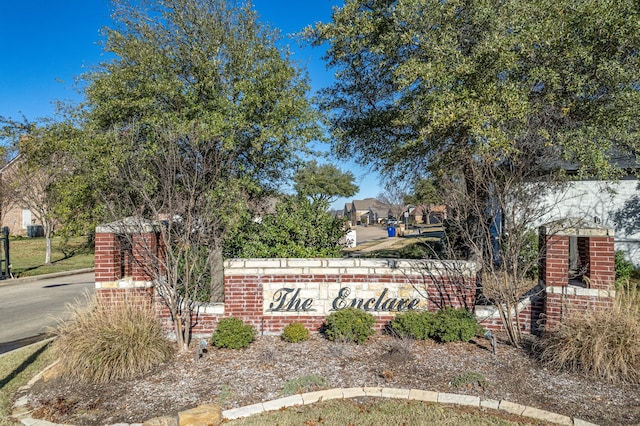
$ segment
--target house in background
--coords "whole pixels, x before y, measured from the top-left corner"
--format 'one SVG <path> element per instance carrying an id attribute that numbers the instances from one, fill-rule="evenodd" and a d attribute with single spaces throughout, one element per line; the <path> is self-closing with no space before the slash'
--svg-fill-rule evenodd
<path id="1" fill-rule="evenodd" d="M 349 221 L 349 225 L 353 227 L 354 226 L 375 224 L 388 216 L 388 209 L 385 205 L 381 203 L 375 198 L 367 198 L 363 200 L 354 200 L 350 203 L 345 203 L 344 216 Z"/>
<path id="2" fill-rule="evenodd" d="M 446 218 L 446 205 L 419 205 L 409 211 L 409 223 L 414 224 L 438 224 L 443 223 Z"/>
<path id="3" fill-rule="evenodd" d="M 378 203 L 371 205 L 368 210 L 365 214 L 361 216 L 363 223 L 370 224 L 378 224 L 384 222 L 391 214 L 388 206 L 382 204 L 378 202 Z"/>
<path id="4" fill-rule="evenodd" d="M 36 237 L 43 236 L 43 226 L 37 219 L 38 214 L 34 212 L 24 203 L 20 201 L 19 190 L 17 190 L 16 185 L 28 185 L 30 182 L 18 183 L 19 175 L 18 168 L 22 160 L 19 154 L 0 170 L 0 201 L 1 227 L 8 227 L 10 235 L 16 235 Z M 37 190 L 38 186 L 34 180 L 30 190 Z"/>

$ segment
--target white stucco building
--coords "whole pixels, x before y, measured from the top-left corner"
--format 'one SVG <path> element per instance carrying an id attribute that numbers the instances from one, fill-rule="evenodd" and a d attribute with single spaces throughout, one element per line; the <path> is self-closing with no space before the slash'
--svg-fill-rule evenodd
<path id="1" fill-rule="evenodd" d="M 632 175 L 617 181 L 585 180 L 573 181 L 562 194 L 549 195 L 544 202 L 549 206 L 548 212 L 534 225 L 538 226 L 551 221 L 567 218 L 578 218 L 586 222 L 598 223 L 615 231 L 615 250 L 624 251 L 628 259 L 633 262 L 636 267 L 640 267 L 640 188 L 638 179 Z"/>

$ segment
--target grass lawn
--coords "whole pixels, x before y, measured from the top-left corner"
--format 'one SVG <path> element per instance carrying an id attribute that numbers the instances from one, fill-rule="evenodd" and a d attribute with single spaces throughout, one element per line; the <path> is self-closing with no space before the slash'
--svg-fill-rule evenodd
<path id="1" fill-rule="evenodd" d="M 53 357 L 51 352 L 48 348 L 49 342 L 41 342 L 1 355 L 0 356 L 0 426 L 19 425 L 20 423 L 9 419 L 12 410 L 13 394 L 22 386 L 26 385 L 29 380 L 51 363 L 53 362 Z"/>
<path id="2" fill-rule="evenodd" d="M 405 401 L 389 399 L 374 399 L 363 403 L 353 400 L 333 400 L 271 412 L 240 419 L 224 422 L 227 426 L 274 425 L 284 426 L 305 425 L 327 426 L 358 425 L 392 426 L 407 425 L 438 425 L 455 426 L 478 425 L 541 425 L 546 424 L 536 420 L 507 415 L 492 415 L 488 412 L 483 412 L 478 409 L 469 409 L 416 401 Z"/>
<path id="3" fill-rule="evenodd" d="M 11 271 L 15 278 L 86 268 L 90 268 L 94 266 L 94 255 L 93 250 L 87 247 L 85 237 L 76 237 L 71 239 L 64 244 L 60 237 L 54 237 L 52 241 L 52 262 L 49 266 L 44 264 L 45 256 L 45 238 L 27 238 L 19 237 L 17 238 L 10 238 L 10 262 L 12 266 Z"/>

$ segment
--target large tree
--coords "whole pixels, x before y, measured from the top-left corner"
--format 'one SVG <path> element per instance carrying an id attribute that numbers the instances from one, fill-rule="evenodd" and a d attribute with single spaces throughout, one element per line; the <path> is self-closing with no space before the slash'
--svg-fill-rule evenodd
<path id="1" fill-rule="evenodd" d="M 0 137 L 8 143 L 3 152 L 11 154 L 11 165 L 2 172 L 2 207 L 18 206 L 29 210 L 34 217 L 34 222 L 43 227 L 46 244 L 44 264 L 52 263 L 52 239 L 54 231 L 59 231 L 61 218 L 60 201 L 66 188 L 64 182 L 73 169 L 66 154 L 66 139 L 71 132 L 67 123 L 42 120 L 35 122 L 4 120 Z"/>
<path id="2" fill-rule="evenodd" d="M 527 225 L 545 210 L 535 202 L 560 179 L 566 166 L 575 167 L 579 175 L 615 175 L 619 171 L 611 156 L 623 154 L 634 156 L 639 144 L 640 102 L 640 11 L 634 1 L 577 2 L 570 0 L 445 1 L 433 0 L 346 0 L 344 7 L 334 10 L 333 21 L 308 29 L 308 36 L 317 44 L 328 42 L 327 61 L 336 70 L 337 82 L 322 92 L 320 107 L 331 114 L 330 123 L 336 154 L 374 167 L 384 174 L 416 178 L 430 172 L 439 178 L 445 202 L 450 206 L 461 252 L 481 263 L 484 281 L 508 283 L 508 298 L 517 299 L 526 269 L 513 255 L 527 240 Z M 510 337 L 518 345 L 519 337 L 517 328 Z M 498 295 L 495 303 L 505 306 Z M 535 181 L 544 185 L 526 185 Z"/>
<path id="3" fill-rule="evenodd" d="M 419 0 L 348 0 L 343 7 L 334 11 L 333 21 L 308 30 L 310 38 L 318 44 L 328 42 L 327 65 L 336 69 L 336 83 L 322 92 L 320 106 L 332 114 L 330 121 L 337 153 L 346 158 L 354 158 L 385 173 L 404 171 L 412 178 L 420 166 L 459 167 L 472 160 L 474 154 L 484 153 L 503 158 L 525 150 L 552 151 L 560 160 L 575 161 L 585 173 L 611 171 L 611 147 L 627 150 L 637 144 L 640 57 L 637 53 L 640 37 L 640 12 L 633 1 L 576 3 L 570 0 L 500 1 L 469 0 L 459 1 Z"/>
<path id="4" fill-rule="evenodd" d="M 430 216 L 435 206 L 442 203 L 443 196 L 439 187 L 438 180 L 432 176 L 428 176 L 430 177 L 417 179 L 413 184 L 413 191 L 404 198 L 405 204 L 411 204 L 422 207 L 424 219 L 423 223 L 430 223 Z"/>
<path id="5" fill-rule="evenodd" d="M 164 283 L 163 296 L 172 310 L 179 344 L 184 348 L 188 343 L 193 305 L 184 299 L 207 279 L 219 288 L 223 241 L 245 213 L 247 201 L 278 186 L 298 164 L 297 154 L 304 150 L 307 142 L 320 136 L 315 112 L 307 100 L 308 85 L 305 74 L 291 62 L 287 50 L 278 46 L 278 34 L 259 22 L 249 3 L 221 0 L 187 0 L 131 1 L 115 1 L 114 26 L 106 29 L 105 49 L 109 60 L 85 77 L 87 99 L 83 127 L 86 131 L 87 153 L 101 165 L 95 170 L 111 184 L 98 184 L 106 204 L 116 217 L 126 215 L 143 216 L 152 221 L 165 218 L 162 236 L 171 263 L 156 269 L 158 282 Z M 210 271 L 202 271 L 202 257 L 205 252 Z M 197 274 L 181 274 L 193 265 Z"/>
<path id="6" fill-rule="evenodd" d="M 343 172 L 335 166 L 331 164 L 318 165 L 317 160 L 311 160 L 298 170 L 294 176 L 294 188 L 298 195 L 309 197 L 315 203 L 331 203 L 339 197 L 352 197 L 358 190 L 358 186 L 354 184 L 354 177 L 353 173 L 349 171 Z"/>

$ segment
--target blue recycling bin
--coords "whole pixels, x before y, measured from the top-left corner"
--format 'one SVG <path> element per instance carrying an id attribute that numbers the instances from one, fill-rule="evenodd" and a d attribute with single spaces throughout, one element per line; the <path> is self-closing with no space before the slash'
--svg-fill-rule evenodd
<path id="1" fill-rule="evenodd" d="M 396 228 L 393 226 L 389 226 L 388 228 L 387 226 L 388 236 L 389 237 L 395 237 L 396 235 Z"/>

